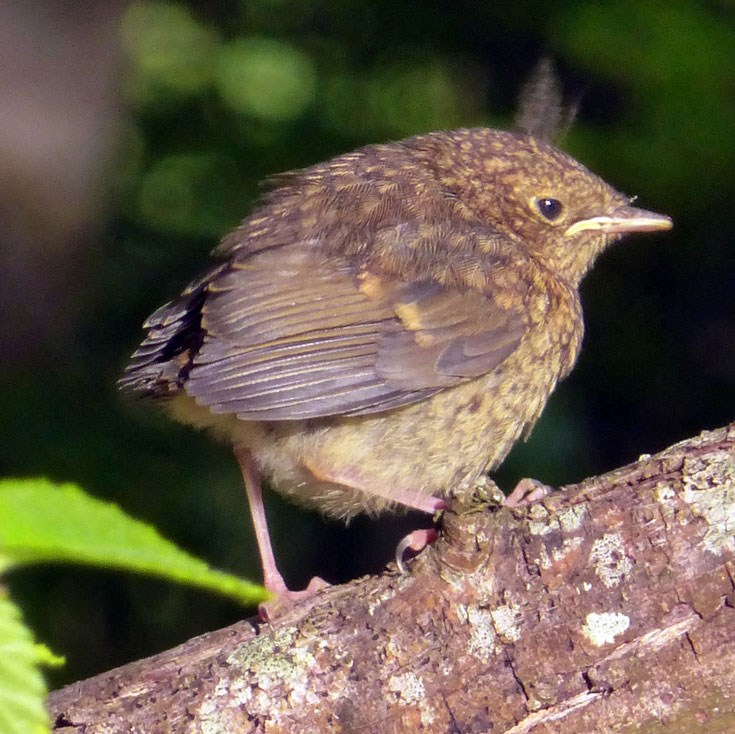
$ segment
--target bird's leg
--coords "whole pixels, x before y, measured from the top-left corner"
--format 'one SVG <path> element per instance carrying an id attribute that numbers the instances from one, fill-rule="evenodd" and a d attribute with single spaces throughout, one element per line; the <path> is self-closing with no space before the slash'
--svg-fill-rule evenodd
<path id="1" fill-rule="evenodd" d="M 436 529 L 417 529 L 405 536 L 396 547 L 395 556 L 397 567 L 403 573 L 407 573 L 407 568 L 403 558 L 406 552 L 410 550 L 414 553 L 418 553 L 437 539 L 438 535 Z M 403 502 L 400 498 L 394 495 L 394 499 L 411 508 L 426 512 L 434 515 L 438 512 L 448 508 L 450 504 L 446 500 L 432 496 L 424 496 L 420 504 L 416 503 Z"/>
<path id="2" fill-rule="evenodd" d="M 393 487 L 385 487 L 370 483 L 354 471 L 337 469 L 316 464 L 312 461 L 304 461 L 304 465 L 316 480 L 323 482 L 339 485 L 353 489 L 364 494 L 380 497 L 392 503 L 397 503 L 406 507 L 430 514 L 447 508 L 448 504 L 446 500 L 429 495 L 408 491 Z"/>
<path id="3" fill-rule="evenodd" d="M 365 483 L 361 481 L 350 472 L 327 470 L 310 462 L 306 466 L 316 479 L 352 488 L 363 493 L 375 495 L 410 508 L 433 515 L 439 511 L 446 509 L 450 505 L 446 500 L 430 495 L 426 495 L 394 488 L 385 488 L 381 486 L 370 486 L 369 490 L 365 488 Z M 404 574 L 407 570 L 403 557 L 408 550 L 418 553 L 437 539 L 437 532 L 433 529 L 419 529 L 410 533 L 401 540 L 396 549 L 396 562 L 399 569 Z"/>
<path id="4" fill-rule="evenodd" d="M 265 588 L 277 597 L 295 600 L 311 595 L 327 584 L 321 579 L 315 576 L 304 591 L 297 592 L 289 590 L 282 576 L 277 567 L 270 538 L 263 500 L 260 473 L 250 451 L 243 447 L 236 446 L 234 452 L 241 469 L 249 503 L 251 515 L 261 560 Z"/>
<path id="5" fill-rule="evenodd" d="M 552 492 L 553 488 L 537 480 L 529 478 L 521 479 L 511 493 L 506 498 L 495 482 L 485 474 L 474 488 L 478 496 L 489 502 L 509 507 L 527 506 L 538 502 Z M 436 540 L 437 534 L 434 529 L 427 530 L 416 530 L 404 537 L 396 549 L 396 563 L 401 572 L 406 573 L 407 569 L 403 557 L 407 550 L 418 552 Z M 447 501 L 432 497 L 427 497 L 427 508 L 431 506 L 431 500 L 435 501 L 434 511 L 448 507 Z M 416 509 L 425 509 L 411 504 Z"/>
<path id="6" fill-rule="evenodd" d="M 416 494 L 391 491 L 385 495 L 389 498 L 406 507 L 430 514 L 432 515 L 449 507 L 449 502 L 445 499 L 429 495 L 416 496 Z"/>

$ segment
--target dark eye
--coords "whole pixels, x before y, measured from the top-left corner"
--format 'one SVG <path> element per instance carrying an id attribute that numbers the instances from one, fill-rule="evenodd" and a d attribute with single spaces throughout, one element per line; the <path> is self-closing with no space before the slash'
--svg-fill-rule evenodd
<path id="1" fill-rule="evenodd" d="M 550 221 L 554 221 L 561 216 L 563 209 L 562 203 L 557 199 L 546 197 L 536 198 L 535 203 L 536 207 L 543 217 Z"/>

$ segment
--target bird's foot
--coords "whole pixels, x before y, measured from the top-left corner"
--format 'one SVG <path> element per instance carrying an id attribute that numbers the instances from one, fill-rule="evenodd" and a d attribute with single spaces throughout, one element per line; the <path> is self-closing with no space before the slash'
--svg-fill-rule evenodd
<path id="1" fill-rule="evenodd" d="M 410 550 L 414 553 L 418 553 L 426 547 L 434 542 L 438 536 L 437 530 L 431 529 L 419 529 L 410 533 L 401 540 L 396 549 L 396 563 L 400 572 L 405 574 L 409 571 L 404 560 L 405 553 Z"/>
<path id="2" fill-rule="evenodd" d="M 503 505 L 507 507 L 515 507 L 531 505 L 540 501 L 554 491 L 554 488 L 537 480 L 529 478 L 525 478 L 520 480 L 512 492 L 505 499 Z"/>
<path id="3" fill-rule="evenodd" d="M 433 529 L 419 529 L 411 532 L 401 540 L 396 548 L 395 557 L 397 566 L 400 572 L 404 574 L 408 572 L 404 557 L 407 551 L 418 553 L 437 539 L 438 535 L 437 530 Z M 424 496 L 418 500 L 407 496 L 397 500 L 409 507 L 432 514 L 437 522 L 440 513 L 449 507 L 449 502 L 445 499 L 432 496 Z"/>
<path id="4" fill-rule="evenodd" d="M 305 589 L 300 591 L 289 590 L 280 574 L 266 579 L 266 588 L 273 597 L 269 600 L 260 604 L 258 608 L 259 615 L 264 622 L 270 622 L 297 603 L 313 596 L 323 589 L 327 588 L 331 585 L 320 577 L 313 577 Z"/>

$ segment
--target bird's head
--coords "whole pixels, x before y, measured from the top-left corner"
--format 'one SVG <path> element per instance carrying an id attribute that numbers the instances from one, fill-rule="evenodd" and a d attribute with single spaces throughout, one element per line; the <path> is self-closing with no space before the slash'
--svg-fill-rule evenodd
<path id="1" fill-rule="evenodd" d="M 571 157 L 554 147 L 528 134 L 484 129 L 453 131 L 450 146 L 439 159 L 446 172 L 440 175 L 456 197 L 483 221 L 523 244 L 534 257 L 576 286 L 605 247 L 627 233 L 668 229 L 673 225 L 669 217 L 633 207 L 629 198 L 618 192 Z"/>

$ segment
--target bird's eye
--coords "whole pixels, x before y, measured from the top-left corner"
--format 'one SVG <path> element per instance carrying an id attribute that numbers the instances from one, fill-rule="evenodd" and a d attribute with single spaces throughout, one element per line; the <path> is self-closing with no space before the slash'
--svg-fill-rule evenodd
<path id="1" fill-rule="evenodd" d="M 558 199 L 547 197 L 540 197 L 535 200 L 535 205 L 540 214 L 546 219 L 550 221 L 555 221 L 561 216 L 563 209 L 563 205 Z"/>

